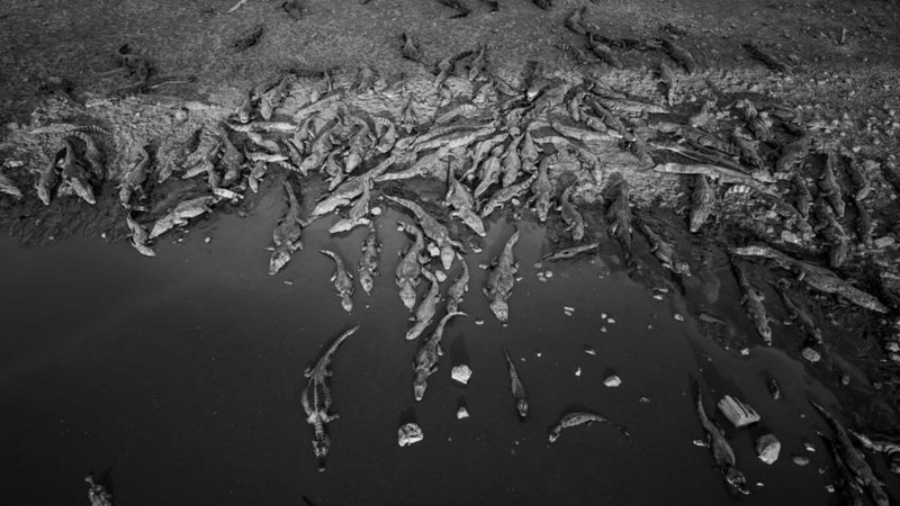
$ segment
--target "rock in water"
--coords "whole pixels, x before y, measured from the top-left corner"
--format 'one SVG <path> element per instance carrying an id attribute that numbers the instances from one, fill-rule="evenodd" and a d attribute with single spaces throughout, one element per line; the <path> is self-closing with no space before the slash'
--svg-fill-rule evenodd
<path id="1" fill-rule="evenodd" d="M 462 365 L 454 366 L 451 373 L 452 379 L 466 386 L 471 377 L 473 372 L 467 365 L 463 364 Z"/>
<path id="2" fill-rule="evenodd" d="M 424 439 L 424 434 L 421 428 L 416 423 L 407 423 L 399 428 L 398 433 L 398 443 L 400 447 L 408 446 L 421 441 Z"/>
<path id="3" fill-rule="evenodd" d="M 780 453 L 781 444 L 775 436 L 767 433 L 759 438 L 756 443 L 756 449 L 759 459 L 765 463 L 770 465 L 777 461 Z"/>
<path id="4" fill-rule="evenodd" d="M 814 349 L 809 347 L 805 347 L 801 352 L 802 357 L 812 363 L 818 362 L 821 358 L 821 354 Z"/>
<path id="5" fill-rule="evenodd" d="M 753 408 L 730 396 L 726 395 L 723 399 L 719 401 L 718 406 L 719 410 L 730 420 L 735 427 L 740 428 L 758 422 L 761 418 Z"/>
<path id="6" fill-rule="evenodd" d="M 620 378 L 616 375 L 611 375 L 604 380 L 604 385 L 608 387 L 616 387 L 620 386 L 622 382 Z"/>
<path id="7" fill-rule="evenodd" d="M 465 419 L 470 417 L 469 413 L 466 408 L 467 407 L 459 407 L 458 411 L 457 412 L 457 419 L 460 420 Z"/>

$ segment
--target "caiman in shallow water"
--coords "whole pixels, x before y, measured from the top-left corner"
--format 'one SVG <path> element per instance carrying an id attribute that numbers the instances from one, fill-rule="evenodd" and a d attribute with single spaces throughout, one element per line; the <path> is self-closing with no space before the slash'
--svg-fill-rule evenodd
<path id="1" fill-rule="evenodd" d="M 283 185 L 288 197 L 289 205 L 287 212 L 280 220 L 273 232 L 273 241 L 275 245 L 270 260 L 269 274 L 274 275 L 286 265 L 294 252 L 304 249 L 301 239 L 302 231 L 302 225 L 300 217 L 300 205 L 289 182 L 285 181 Z"/>
<path id="2" fill-rule="evenodd" d="M 618 195 L 609 208 L 607 212 L 607 219 L 610 225 L 609 232 L 612 238 L 616 240 L 622 248 L 626 265 L 631 263 L 633 255 L 632 244 L 632 236 L 633 232 L 632 221 L 632 213 L 629 198 L 630 191 L 627 183 L 623 178 L 618 185 Z"/>
<path id="3" fill-rule="evenodd" d="M 517 229 L 510 237 L 505 245 L 503 250 L 488 273 L 485 286 L 483 290 L 489 301 L 490 308 L 500 322 L 504 323 L 508 321 L 509 313 L 508 302 L 515 280 L 515 275 L 518 269 L 518 264 L 514 261 L 513 248 L 519 237 L 519 233 Z"/>
<path id="4" fill-rule="evenodd" d="M 332 258 L 335 263 L 335 272 L 330 279 L 333 283 L 338 295 L 341 299 L 342 308 L 349 313 L 353 309 L 352 297 L 354 284 L 352 277 L 345 267 L 343 261 L 337 254 L 332 251 L 323 249 L 319 252 Z"/>
<path id="5" fill-rule="evenodd" d="M 53 152 L 47 161 L 49 161 L 40 172 L 34 184 L 38 197 L 45 206 L 50 206 L 52 196 L 60 179 L 57 170 L 57 161 L 63 154 L 63 150 Z"/>
<path id="6" fill-rule="evenodd" d="M 445 328 L 448 322 L 452 317 L 466 315 L 462 312 L 453 312 L 445 315 L 441 320 L 432 335 L 427 339 L 423 341 L 416 353 L 413 364 L 414 377 L 413 386 L 414 394 L 416 401 L 422 401 L 427 387 L 427 381 L 430 376 L 437 372 L 438 369 L 437 364 L 443 353 L 441 346 L 441 342 Z"/>
<path id="7" fill-rule="evenodd" d="M 651 251 L 657 258 L 665 268 L 671 270 L 672 272 L 686 276 L 691 276 L 689 263 L 682 260 L 680 256 L 671 244 L 668 242 L 650 226 L 645 216 L 638 214 L 638 218 L 637 222 L 639 230 L 646 236 L 651 247 Z"/>
<path id="8" fill-rule="evenodd" d="M 888 506 L 890 501 L 883 488 L 882 482 L 875 476 L 874 472 L 865 459 L 864 454 L 855 448 L 846 428 L 828 411 L 816 402 L 809 400 L 810 404 L 822 415 L 834 431 L 836 437 L 835 446 L 836 451 L 843 460 L 856 482 L 865 487 L 874 503 L 880 506 Z"/>
<path id="9" fill-rule="evenodd" d="M 64 184 L 72 188 L 77 195 L 90 205 L 96 205 L 96 200 L 93 189 L 90 182 L 90 174 L 78 158 L 73 144 L 70 139 L 64 139 L 66 153 L 61 163 L 62 173 Z"/>
<path id="10" fill-rule="evenodd" d="M 329 368 L 333 357 L 339 346 L 351 335 L 359 329 L 358 325 L 342 333 L 321 356 L 313 368 L 307 367 L 304 371 L 304 377 L 308 378 L 308 382 L 301 399 L 301 403 L 307 418 L 306 422 L 314 427 L 314 437 L 312 443 L 314 453 L 319 463 L 319 471 L 325 471 L 325 460 L 330 450 L 331 441 L 326 429 L 326 425 L 340 416 L 336 413 L 328 414 L 332 404 L 332 398 L 329 383 L 332 372 Z"/>
<path id="11" fill-rule="evenodd" d="M 830 270 L 799 260 L 794 262 L 792 266 L 798 274 L 799 279 L 811 287 L 824 293 L 835 294 L 863 308 L 882 313 L 888 313 L 888 308 L 876 297 L 855 287 L 847 281 L 840 278 Z"/>
<path id="12" fill-rule="evenodd" d="M 816 323 L 809 311 L 803 306 L 801 302 L 794 297 L 789 290 L 790 282 L 782 278 L 777 281 L 773 286 L 778 290 L 788 314 L 789 319 L 798 323 L 801 329 L 806 335 L 820 345 L 823 341 L 822 331 Z"/>
<path id="13" fill-rule="evenodd" d="M 462 272 L 455 282 L 447 289 L 447 312 L 452 313 L 457 312 L 464 296 L 468 290 L 469 278 L 469 270 L 466 261 L 461 255 L 459 259 L 462 266 Z"/>
<path id="14" fill-rule="evenodd" d="M 329 228 L 329 234 L 332 234 L 351 231 L 354 227 L 368 225 L 372 222 L 367 216 L 369 212 L 370 191 L 370 187 L 365 187 L 361 196 L 360 195 L 349 211 L 348 217 L 341 219 Z"/>
<path id="15" fill-rule="evenodd" d="M 572 201 L 571 197 L 574 190 L 574 182 L 565 189 L 560 197 L 560 203 L 561 215 L 566 225 L 566 230 L 571 231 L 572 238 L 575 242 L 579 242 L 584 238 L 585 228 L 584 219 Z"/>
<path id="16" fill-rule="evenodd" d="M 464 224 L 481 237 L 485 237 L 486 233 L 482 219 L 478 215 L 475 210 L 475 200 L 468 188 L 459 181 L 452 166 L 448 170 L 448 190 L 445 199 L 445 203 L 455 208 L 450 214 L 460 219 Z"/>
<path id="17" fill-rule="evenodd" d="M 542 257 L 542 261 L 557 261 L 570 259 L 582 254 L 592 252 L 599 249 L 600 243 L 595 241 L 594 243 L 584 244 L 548 253 Z"/>
<path id="18" fill-rule="evenodd" d="M 742 494 L 749 494 L 746 485 L 746 477 L 735 467 L 736 461 L 734 451 L 725 438 L 721 429 L 710 420 L 703 405 L 702 394 L 702 389 L 699 382 L 694 378 L 697 395 L 697 409 L 700 422 L 707 434 L 709 445 L 712 451 L 715 464 L 722 473 L 731 489 Z"/>
<path id="19" fill-rule="evenodd" d="M 156 221 L 149 234 L 149 238 L 153 239 L 159 236 L 177 226 L 183 226 L 187 224 L 189 219 L 199 216 L 203 214 L 212 212 L 211 205 L 218 201 L 218 197 L 211 195 L 194 198 L 180 202 L 170 211 L 165 215 Z"/>
<path id="20" fill-rule="evenodd" d="M 396 283 L 399 289 L 399 295 L 405 307 L 411 312 L 415 306 L 417 296 L 416 291 L 422 270 L 422 255 L 425 247 L 423 235 L 419 228 L 413 225 L 400 222 L 399 227 L 403 232 L 414 235 L 414 242 L 409 246 L 399 262 L 396 269 Z"/>
<path id="21" fill-rule="evenodd" d="M 691 199 L 692 205 L 690 216 L 690 229 L 691 233 L 697 233 L 700 229 L 707 221 L 712 212 L 713 206 L 715 202 L 715 192 L 706 175 L 699 174 L 694 177 L 694 186 Z"/>
<path id="22" fill-rule="evenodd" d="M 422 232 L 434 242 L 440 250 L 440 256 L 441 262 L 445 270 L 449 270 L 456 255 L 454 248 L 462 250 L 462 244 L 452 239 L 446 226 L 440 223 L 420 206 L 412 201 L 395 196 L 385 195 L 386 198 L 410 210 L 419 222 L 422 228 Z"/>
<path id="23" fill-rule="evenodd" d="M 845 215 L 845 206 L 842 188 L 836 177 L 836 167 L 838 154 L 832 153 L 828 153 L 818 183 L 821 196 L 826 198 L 839 219 Z"/>
<path id="24" fill-rule="evenodd" d="M 764 302 L 765 298 L 761 291 L 754 286 L 750 282 L 746 272 L 742 266 L 733 262 L 733 265 L 738 282 L 743 294 L 742 301 L 748 315 L 754 323 L 756 329 L 767 345 L 772 345 L 772 333 Z"/>
<path id="25" fill-rule="evenodd" d="M 440 300 L 440 283 L 431 272 L 423 268 L 422 274 L 430 283 L 430 287 L 428 292 L 419 304 L 415 312 L 415 321 L 412 327 L 406 332 L 406 340 L 415 340 L 432 322 L 436 313 L 437 305 Z"/>
<path id="26" fill-rule="evenodd" d="M 545 222 L 548 217 L 550 209 L 550 201 L 552 189 L 552 184 L 549 178 L 548 169 L 551 159 L 549 156 L 545 156 L 539 163 L 537 172 L 538 176 L 532 184 L 531 189 L 533 195 L 532 200 L 534 204 L 534 209 L 541 223 Z"/>
<path id="27" fill-rule="evenodd" d="M 524 420 L 527 416 L 529 410 L 529 406 L 526 391 L 513 361 L 506 347 L 504 345 L 502 348 L 506 361 L 511 383 L 511 392 L 516 402 L 516 409 L 519 417 Z"/>
<path id="28" fill-rule="evenodd" d="M 562 429 L 585 425 L 589 425 L 596 422 L 610 425 L 620 432 L 631 442 L 631 436 L 624 426 L 611 421 L 607 418 L 601 415 L 595 413 L 579 412 L 575 412 L 564 415 L 549 432 L 549 442 L 554 442 L 560 437 Z"/>
<path id="29" fill-rule="evenodd" d="M 360 284 L 366 294 L 370 294 L 374 286 L 374 277 L 378 276 L 378 261 L 381 250 L 374 224 L 370 222 L 368 225 L 368 233 L 362 245 L 362 252 L 358 266 L 358 276 Z"/>
<path id="30" fill-rule="evenodd" d="M 126 223 L 131 234 L 131 244 L 140 254 L 150 257 L 155 257 L 156 254 L 148 245 L 149 238 L 146 229 L 133 219 L 129 212 L 126 216 Z"/>

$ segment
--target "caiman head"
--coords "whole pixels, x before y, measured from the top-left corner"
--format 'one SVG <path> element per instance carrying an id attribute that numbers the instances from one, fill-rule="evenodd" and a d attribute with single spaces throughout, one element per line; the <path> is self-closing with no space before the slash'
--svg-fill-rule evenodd
<path id="1" fill-rule="evenodd" d="M 508 321 L 509 312 L 508 311 L 508 304 L 502 299 L 497 298 L 492 300 L 490 304 L 490 308 L 500 322 L 505 323 Z"/>
<path id="2" fill-rule="evenodd" d="M 353 303 L 351 298 L 350 297 L 350 296 L 345 295 L 341 297 L 341 303 L 342 307 L 345 311 L 349 313 L 352 312 L 353 307 Z"/>
<path id="3" fill-rule="evenodd" d="M 443 268 L 448 271 L 452 266 L 452 264 L 456 255 L 454 249 L 450 244 L 446 242 L 440 246 L 440 256 Z"/>
<path id="4" fill-rule="evenodd" d="M 691 276 L 690 268 L 688 263 L 683 261 L 678 261 L 676 262 L 672 262 L 673 271 L 678 274 L 686 276 Z"/>
<path id="5" fill-rule="evenodd" d="M 323 432 L 321 434 L 317 434 L 312 443 L 314 453 L 318 461 L 319 469 L 320 472 L 325 470 L 327 453 L 329 453 L 331 444 L 330 437 Z"/>
<path id="6" fill-rule="evenodd" d="M 365 293 L 370 294 L 374 287 L 374 279 L 370 276 L 360 276 L 359 280 L 360 284 L 363 289 Z"/>
<path id="7" fill-rule="evenodd" d="M 277 247 L 271 255 L 269 274 L 274 275 L 287 264 L 291 257 L 289 249 L 283 245 Z"/>
<path id="8" fill-rule="evenodd" d="M 516 406 L 520 418 L 525 419 L 528 413 L 529 407 L 528 403 L 526 399 L 518 399 Z"/>
<path id="9" fill-rule="evenodd" d="M 399 292 L 400 297 L 404 305 L 408 310 L 412 311 L 415 306 L 417 298 L 415 288 L 409 283 L 404 283 Z"/>
<path id="10" fill-rule="evenodd" d="M 727 483 L 736 491 L 747 496 L 749 492 L 746 486 L 746 478 L 740 471 L 733 467 L 729 467 L 723 472 Z"/>
<path id="11" fill-rule="evenodd" d="M 413 384 L 414 394 L 416 401 L 420 401 L 423 399 L 427 386 L 427 378 L 418 374 L 417 374 Z"/>
<path id="12" fill-rule="evenodd" d="M 46 186 L 38 184 L 36 184 L 35 187 L 38 196 L 41 201 L 45 206 L 49 206 L 51 201 L 50 192 Z"/>

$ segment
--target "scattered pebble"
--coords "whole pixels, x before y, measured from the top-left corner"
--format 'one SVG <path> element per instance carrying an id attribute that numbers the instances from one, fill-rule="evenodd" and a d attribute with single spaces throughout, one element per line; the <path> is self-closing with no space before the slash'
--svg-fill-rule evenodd
<path id="1" fill-rule="evenodd" d="M 284 280 L 284 284 L 290 286 L 294 285 L 292 284 L 294 283 L 290 280 Z"/>
<path id="2" fill-rule="evenodd" d="M 544 274 L 545 277 L 548 278 L 548 279 L 553 277 L 553 272 L 548 270 Z"/>
<path id="3" fill-rule="evenodd" d="M 756 448 L 757 454 L 760 460 L 769 465 L 770 465 L 777 461 L 781 448 L 781 443 L 774 435 L 766 434 L 759 438 L 756 443 Z"/>
<path id="4" fill-rule="evenodd" d="M 585 345 L 584 349 L 585 353 L 592 356 L 596 356 L 597 352 L 596 351 L 593 347 L 589 345 Z"/>
<path id="5" fill-rule="evenodd" d="M 607 323 L 612 324 L 616 323 L 616 320 L 612 318 L 608 318 L 607 321 Z"/>
<path id="6" fill-rule="evenodd" d="M 674 315 L 674 319 L 677 321 L 682 322 L 684 321 L 684 317 L 678 313 L 675 313 Z"/>
<path id="7" fill-rule="evenodd" d="M 477 321 L 476 319 L 474 323 L 479 326 L 484 324 L 485 323 L 483 319 L 478 319 Z"/>
<path id="8" fill-rule="evenodd" d="M 447 275 L 441 270 L 436 270 L 434 274 L 439 283 L 443 283 L 447 279 Z"/>
<path id="9" fill-rule="evenodd" d="M 427 247 L 428 254 L 432 257 L 439 257 L 440 255 L 440 251 L 439 247 L 435 244 L 433 243 L 429 243 Z"/>
<path id="10" fill-rule="evenodd" d="M 693 443 L 695 446 L 703 448 L 707 448 L 709 445 L 707 441 L 702 439 L 695 439 L 694 438 Z"/>
<path id="11" fill-rule="evenodd" d="M 601 326 L 600 328 L 600 332 L 606 333 L 607 332 L 607 328 L 605 326 Z"/>
<path id="12" fill-rule="evenodd" d="M 565 315 L 568 316 L 572 316 L 575 310 L 574 308 L 568 306 L 564 306 L 563 309 Z"/>
<path id="13" fill-rule="evenodd" d="M 207 245 L 208 244 L 211 242 L 211 237 L 207 236 L 208 237 L 205 237 L 204 241 Z"/>
<path id="14" fill-rule="evenodd" d="M 743 356 L 749 356 L 750 354 L 750 349 L 748 348 L 744 348 L 740 350 L 740 354 Z"/>
<path id="15" fill-rule="evenodd" d="M 453 367 L 451 372 L 451 376 L 453 380 L 458 382 L 466 386 L 473 373 L 471 369 L 465 364 L 461 364 Z"/>
<path id="16" fill-rule="evenodd" d="M 540 352 L 536 352 L 536 357 L 540 358 L 542 355 L 542 353 Z"/>
<path id="17" fill-rule="evenodd" d="M 809 464 L 810 462 L 809 458 L 802 456 L 793 456 L 792 461 L 798 466 L 803 467 Z"/>
<path id="18" fill-rule="evenodd" d="M 654 299 L 660 301 L 661 301 L 665 298 L 660 294 L 656 294 L 651 297 Z"/>
<path id="19" fill-rule="evenodd" d="M 816 448 L 810 443 L 809 442 L 805 442 L 804 445 L 804 449 L 808 452 L 812 452 L 812 453 L 816 452 Z"/>
<path id="20" fill-rule="evenodd" d="M 649 398 L 644 396 L 643 396 L 638 399 L 639 403 L 646 404 L 650 403 L 651 402 Z"/>
<path id="21" fill-rule="evenodd" d="M 462 420 L 470 417 L 469 413 L 466 408 L 467 407 L 460 406 L 457 412 L 457 418 L 458 420 Z"/>
<path id="22" fill-rule="evenodd" d="M 582 375 L 582 371 L 580 367 L 575 371 L 575 376 L 578 377 L 580 377 Z"/>
<path id="23" fill-rule="evenodd" d="M 382 210 L 381 207 L 377 206 L 373 207 L 372 207 L 370 211 L 373 216 L 378 216 L 382 214 Z"/>
<path id="24" fill-rule="evenodd" d="M 101 238 L 105 240 L 106 238 L 107 240 L 107 234 L 108 233 L 105 232 L 101 233 Z"/>
<path id="25" fill-rule="evenodd" d="M 758 487 L 763 487 L 765 486 L 763 482 L 757 482 L 756 485 Z"/>
<path id="26" fill-rule="evenodd" d="M 620 386 L 622 382 L 620 378 L 616 375 L 611 375 L 604 380 L 604 385 L 611 388 Z"/>
<path id="27" fill-rule="evenodd" d="M 813 363 L 818 362 L 821 358 L 820 353 L 813 349 L 809 347 L 805 347 L 801 352 L 803 358 Z"/>
<path id="28" fill-rule="evenodd" d="M 825 490 L 829 493 L 833 493 L 832 494 L 835 492 L 835 488 L 834 486 L 829 484 L 825 486 Z"/>

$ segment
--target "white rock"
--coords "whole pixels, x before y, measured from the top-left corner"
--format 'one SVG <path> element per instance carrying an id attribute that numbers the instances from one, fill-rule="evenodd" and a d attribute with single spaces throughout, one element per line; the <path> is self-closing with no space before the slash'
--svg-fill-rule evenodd
<path id="1" fill-rule="evenodd" d="M 731 421 L 734 426 L 739 428 L 759 421 L 761 418 L 753 408 L 730 396 L 727 395 L 719 401 L 718 406 L 719 410 Z"/>
<path id="2" fill-rule="evenodd" d="M 770 465 L 777 461 L 781 448 L 781 443 L 774 435 L 766 434 L 759 438 L 756 443 L 756 451 L 759 459 L 765 463 Z"/>
<path id="3" fill-rule="evenodd" d="M 580 367 L 575 371 L 575 376 L 578 377 L 580 377 L 582 373 L 582 371 Z"/>
<path id="4" fill-rule="evenodd" d="M 896 240 L 891 236 L 884 236 L 874 240 L 874 246 L 880 249 L 888 247 L 895 244 Z"/>
<path id="5" fill-rule="evenodd" d="M 447 280 L 447 275 L 441 270 L 437 270 L 434 272 L 435 278 L 439 281 L 437 282 L 442 283 Z"/>
<path id="6" fill-rule="evenodd" d="M 572 307 L 568 306 L 564 306 L 563 308 L 565 312 L 573 312 L 576 310 Z"/>
<path id="7" fill-rule="evenodd" d="M 622 382 L 620 378 L 616 375 L 611 375 L 604 380 L 604 385 L 608 387 L 616 387 L 620 386 Z"/>
<path id="8" fill-rule="evenodd" d="M 466 386 L 473 373 L 471 369 L 465 364 L 461 364 L 453 367 L 451 373 L 452 379 Z"/>
<path id="9" fill-rule="evenodd" d="M 427 247 L 428 254 L 432 257 L 439 257 L 440 255 L 440 249 L 437 245 L 433 243 L 429 243 Z"/>
<path id="10" fill-rule="evenodd" d="M 791 459 L 797 466 L 801 466 L 802 467 L 808 465 L 810 462 L 809 458 L 802 456 L 795 456 Z"/>
<path id="11" fill-rule="evenodd" d="M 457 419 L 460 420 L 465 419 L 470 417 L 469 413 L 466 408 L 467 407 L 460 406 L 457 412 Z"/>
<path id="12" fill-rule="evenodd" d="M 677 313 L 674 314 L 674 319 L 677 321 L 682 322 L 684 321 L 684 317 L 681 315 Z"/>
<path id="13" fill-rule="evenodd" d="M 373 216 L 378 216 L 382 214 L 382 210 L 381 207 L 377 206 L 373 207 L 372 207 L 370 211 Z"/>
<path id="14" fill-rule="evenodd" d="M 400 447 L 411 445 L 421 441 L 424 439 L 424 434 L 421 428 L 416 423 L 408 423 L 398 428 L 398 443 Z"/>

